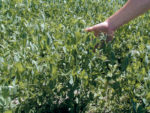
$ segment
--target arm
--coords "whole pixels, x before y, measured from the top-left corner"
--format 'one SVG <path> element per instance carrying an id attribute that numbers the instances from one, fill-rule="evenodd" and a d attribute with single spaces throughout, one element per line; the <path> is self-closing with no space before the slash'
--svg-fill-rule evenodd
<path id="1" fill-rule="evenodd" d="M 85 30 L 88 32 L 94 32 L 95 36 L 97 36 L 102 32 L 106 33 L 109 36 L 107 40 L 108 41 L 112 40 L 113 35 L 115 31 L 123 25 L 127 23 L 131 20 L 137 17 L 145 12 L 150 9 L 150 0 L 128 0 L 128 2 L 118 11 L 113 15 L 110 17 L 104 22 L 88 28 Z"/>
<path id="2" fill-rule="evenodd" d="M 142 14 L 148 10 L 149 8 L 150 10 L 150 0 L 129 0 L 121 9 L 112 16 L 105 21 L 109 21 L 108 22 L 112 28 L 110 29 L 114 30 L 118 29 L 121 26 L 127 23 L 131 20 Z"/>

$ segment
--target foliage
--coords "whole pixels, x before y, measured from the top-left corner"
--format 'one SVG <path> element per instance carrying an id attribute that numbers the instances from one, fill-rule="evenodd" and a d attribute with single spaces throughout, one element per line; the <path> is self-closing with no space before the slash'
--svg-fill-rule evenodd
<path id="1" fill-rule="evenodd" d="M 109 113 L 145 113 L 150 112 L 150 55 L 149 12 L 127 25 L 126 25 L 117 31 L 114 40 L 110 43 L 104 44 L 102 48 L 97 48 L 95 52 L 93 52 L 95 45 L 106 39 L 106 35 L 102 35 L 98 38 L 94 37 L 92 33 L 85 33 L 84 28 L 98 23 L 104 20 L 122 6 L 125 2 L 125 0 L 102 0 L 32 0 L 0 0 L 0 111 L 7 113 L 82 113 L 86 112 Z"/>

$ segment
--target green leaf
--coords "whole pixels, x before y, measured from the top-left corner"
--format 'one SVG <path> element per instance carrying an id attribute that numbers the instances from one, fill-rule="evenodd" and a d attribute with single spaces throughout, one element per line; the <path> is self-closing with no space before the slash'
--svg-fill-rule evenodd
<path id="1" fill-rule="evenodd" d="M 22 67 L 22 63 L 19 62 L 15 64 L 16 69 L 17 67 L 18 72 L 22 73 L 24 70 L 23 65 Z"/>

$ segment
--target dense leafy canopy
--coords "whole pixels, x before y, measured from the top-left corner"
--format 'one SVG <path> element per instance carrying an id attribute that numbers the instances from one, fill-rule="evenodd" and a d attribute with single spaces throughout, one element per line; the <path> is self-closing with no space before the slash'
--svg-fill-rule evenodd
<path id="1" fill-rule="evenodd" d="M 95 52 L 93 52 L 95 45 L 106 39 L 106 35 L 101 35 L 100 37 L 96 37 L 91 33 L 87 33 L 83 30 L 88 26 L 91 26 L 103 21 L 121 7 L 125 2 L 125 0 L 0 0 L 0 112 L 11 113 L 13 112 L 18 113 L 82 113 L 86 112 L 109 113 L 145 113 L 150 112 L 150 27 L 149 29 L 150 21 L 149 22 L 150 15 L 148 13 L 131 22 L 120 29 L 116 32 L 114 40 L 110 43 L 104 44 L 102 48 L 97 48 Z"/>

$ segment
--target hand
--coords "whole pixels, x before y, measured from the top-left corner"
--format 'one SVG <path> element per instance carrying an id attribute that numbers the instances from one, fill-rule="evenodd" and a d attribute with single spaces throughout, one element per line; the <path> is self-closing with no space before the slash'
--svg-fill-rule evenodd
<path id="1" fill-rule="evenodd" d="M 107 21 L 106 21 L 104 22 L 103 22 L 99 24 L 93 26 L 85 29 L 85 31 L 90 32 L 94 32 L 94 34 L 96 37 L 100 35 L 100 33 L 102 33 L 107 34 L 108 38 L 107 36 L 106 42 L 112 41 L 114 34 L 114 30 L 111 29 L 111 27 Z"/>

